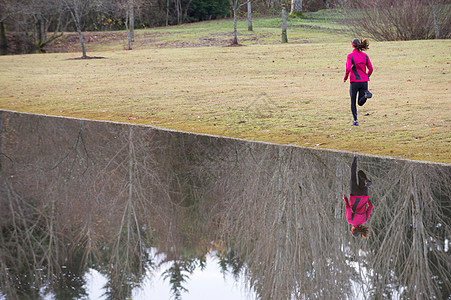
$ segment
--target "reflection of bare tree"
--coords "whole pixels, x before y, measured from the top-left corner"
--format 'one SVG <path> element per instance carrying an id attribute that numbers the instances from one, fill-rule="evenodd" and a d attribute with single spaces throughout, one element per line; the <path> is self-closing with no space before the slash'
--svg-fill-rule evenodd
<path id="1" fill-rule="evenodd" d="M 262 298 L 343 298 L 352 292 L 350 278 L 357 284 L 354 288 L 355 292 L 377 296 L 402 291 L 405 296 L 410 298 L 419 295 L 435 295 L 439 298 L 449 292 L 449 255 L 444 251 L 450 232 L 449 194 L 450 167 L 362 158 L 366 169 L 375 184 L 373 189 L 376 208 L 372 222 L 376 237 L 367 241 L 353 241 L 349 236 L 340 197 L 349 179 L 342 173 L 351 160 L 349 156 L 337 154 L 333 155 L 294 148 L 242 143 L 236 145 L 236 150 L 229 149 L 229 153 L 241 153 L 220 165 L 220 169 L 224 170 L 218 182 L 218 190 L 224 192 L 225 200 L 221 211 L 223 239 L 233 241 L 231 245 L 246 264 L 249 281 Z"/>
<path id="2" fill-rule="evenodd" d="M 340 182 L 336 180 L 333 165 L 329 168 L 324 168 L 330 159 L 326 157 L 319 157 L 313 152 L 307 152 L 302 155 L 297 155 L 296 149 L 288 147 L 277 147 L 259 144 L 253 145 L 237 145 L 238 161 L 231 167 L 222 166 L 228 174 L 220 183 L 222 190 L 227 191 L 225 195 L 223 225 L 224 239 L 234 240 L 233 246 L 246 263 L 250 283 L 264 299 L 284 299 L 292 297 L 337 297 L 340 293 L 345 294 L 346 287 L 351 271 L 341 254 L 341 248 L 335 232 L 330 230 L 337 222 L 334 217 L 328 218 L 337 206 L 332 199 L 336 198 Z M 331 245 L 334 240 L 338 241 L 335 245 Z"/>
<path id="3" fill-rule="evenodd" d="M 4 148 L 14 159 L 10 167 L 2 168 L 2 178 L 8 179 L 1 185 L 5 191 L 2 195 L 12 195 L 9 201 L 15 204 L 6 215 L 14 221 L 24 223 L 18 224 L 5 221 L 11 228 L 5 228 L 12 238 L 2 245 L 17 245 L 19 252 L 33 256 L 27 260 L 18 255 L 15 261 L 2 261 L 9 270 L 16 270 L 21 262 L 30 273 L 23 275 L 35 281 L 23 280 L 38 290 L 44 286 L 61 295 L 61 285 L 67 284 L 67 273 L 83 275 L 89 266 L 104 265 L 115 297 L 125 297 L 140 281 L 145 273 L 147 251 L 149 237 L 142 236 L 142 231 L 147 227 L 142 217 L 138 221 L 137 207 L 146 209 L 145 195 L 140 194 L 138 189 L 144 190 L 135 179 L 146 180 L 136 175 L 134 167 L 138 160 L 135 155 L 131 129 L 128 137 L 128 150 L 122 147 L 121 131 L 113 126 L 101 130 L 96 126 L 84 125 L 84 122 L 63 121 L 63 126 L 59 126 L 58 122 L 37 118 L 33 127 L 40 130 L 30 130 L 29 123 L 11 119 L 4 120 L 10 133 L 10 139 L 4 139 Z M 7 275 L 4 279 L 2 286 L 11 286 L 6 280 L 18 277 Z M 81 272 L 73 268 L 72 261 L 77 261 Z M 8 289 L 8 295 L 14 291 L 21 292 L 21 288 Z M 108 180 L 98 181 L 106 172 Z M 102 148 L 102 143 L 109 144 L 112 148 Z M 28 143 L 18 140 L 22 135 Z M 52 283 L 52 278 L 56 278 L 57 285 Z M 106 259 L 104 253 L 111 254 Z M 125 174 L 124 185 L 121 180 Z M 11 135 L 15 130 L 18 135 Z M 51 155 L 47 153 L 56 151 Z M 72 284 L 78 284 L 75 280 Z"/>
<path id="4" fill-rule="evenodd" d="M 37 294 L 42 286 L 60 296 L 63 292 L 62 286 L 70 284 L 79 286 L 79 295 L 83 295 L 83 281 L 68 281 L 67 274 L 79 274 L 81 279 L 90 266 L 101 272 L 109 279 L 105 293 L 112 299 L 124 299 L 130 296 L 133 288 L 137 287 L 152 264 L 148 250 L 153 243 L 158 241 L 160 251 L 167 253 L 167 260 L 186 267 L 205 260 L 205 254 L 208 250 L 208 239 L 202 239 L 197 227 L 206 214 L 196 212 L 200 209 L 196 203 L 202 196 L 203 177 L 193 173 L 191 165 L 196 165 L 197 155 L 189 154 L 188 147 L 197 148 L 197 142 L 189 143 L 175 135 L 160 135 L 157 131 L 117 125 L 91 123 L 82 121 L 24 116 L 11 119 L 9 115 L 2 119 L 2 127 L 8 131 L 1 147 L 13 160 L 2 159 L 2 199 L 5 194 L 9 201 L 18 203 L 7 211 L 2 209 L 1 227 L 13 236 L 7 241 L 8 235 L 3 236 L 2 254 L 16 253 L 5 246 L 24 248 L 18 252 L 33 256 L 31 260 L 18 255 L 14 261 L 2 259 L 0 263 L 13 274 L 20 274 L 19 269 L 26 268 L 29 273 L 21 281 L 35 288 Z M 15 293 L 29 293 L 27 289 L 16 286 L 9 280 L 17 276 L 2 276 L 2 288 L 9 296 Z M 10 218 L 25 223 L 21 227 L 15 224 L 9 229 Z M 15 231 L 25 234 L 27 238 L 13 238 L 21 235 Z M 70 262 L 77 262 L 78 271 Z M 7 201 L 0 204 L 7 207 Z M 56 278 L 51 283 L 48 278 Z M 31 117 L 33 124 L 27 121 Z"/>
<path id="5" fill-rule="evenodd" d="M 129 147 L 121 147 L 118 152 L 113 155 L 114 163 L 113 160 L 108 161 L 107 168 L 102 169 L 102 181 L 97 182 L 98 185 L 103 185 L 111 180 L 108 177 L 114 174 L 112 185 L 116 185 L 119 187 L 118 194 L 113 195 L 114 202 L 113 209 L 109 214 L 115 214 L 116 225 L 117 231 L 110 236 L 111 240 L 104 248 L 110 250 L 105 252 L 102 261 L 106 262 L 105 268 L 106 274 L 109 279 L 107 286 L 107 294 L 109 299 L 123 299 L 130 298 L 133 288 L 138 287 L 144 276 L 147 268 L 150 267 L 150 259 L 147 250 L 149 246 L 148 240 L 144 235 L 146 222 L 140 216 L 138 210 L 147 208 L 147 202 L 140 182 L 145 181 L 146 177 L 137 175 L 140 156 L 139 158 L 137 155 L 133 133 L 133 126 L 128 129 L 128 136 L 122 137 L 124 140 L 122 144 Z M 113 165 L 115 170 L 108 169 Z M 104 207 L 109 207 L 106 202 Z"/>
<path id="6" fill-rule="evenodd" d="M 431 165 L 403 162 L 390 162 L 391 166 L 380 180 L 385 185 L 378 189 L 378 209 L 373 222 L 378 228 L 376 237 L 371 245 L 371 267 L 375 270 L 374 283 L 376 289 L 374 293 L 386 292 L 388 286 L 394 282 L 405 289 L 404 295 L 410 298 L 417 297 L 444 298 L 451 292 L 451 266 L 449 254 L 445 250 L 451 234 L 450 227 L 451 222 L 450 187 L 451 170 L 450 166 Z"/>
<path id="7" fill-rule="evenodd" d="M 10 299 L 21 298 L 28 294 L 37 296 L 41 287 L 46 286 L 50 289 L 54 288 L 56 294 L 60 294 L 54 286 L 57 281 L 72 287 L 74 297 L 83 295 L 83 281 L 74 281 L 64 280 L 69 273 L 76 274 L 84 274 L 83 266 L 71 264 L 77 259 L 79 253 L 73 252 L 67 247 L 67 232 L 64 224 L 59 217 L 58 208 L 60 204 L 57 200 L 65 181 L 58 178 L 66 178 L 58 170 L 48 167 L 54 163 L 46 157 L 52 151 L 51 147 L 59 147 L 46 141 L 39 141 L 42 136 L 37 134 L 36 124 L 22 123 L 14 124 L 15 121 L 7 116 L 2 118 L 3 124 L 2 128 L 5 133 L 2 139 L 2 149 L 11 159 L 2 164 L 0 188 L 2 197 L 2 230 L 1 263 L 4 267 L 1 277 L 2 286 L 10 287 L 7 294 Z M 31 143 L 24 143 L 19 139 L 22 132 L 27 132 L 26 137 Z M 51 126 L 46 128 L 50 132 L 55 128 Z M 36 147 L 39 142 L 43 143 L 41 147 Z"/>

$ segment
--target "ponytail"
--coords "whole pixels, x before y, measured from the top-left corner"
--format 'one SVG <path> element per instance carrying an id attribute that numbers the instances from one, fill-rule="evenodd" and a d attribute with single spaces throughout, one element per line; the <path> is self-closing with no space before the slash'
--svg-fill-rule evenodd
<path id="1" fill-rule="evenodd" d="M 369 227 L 365 225 L 358 225 L 357 228 L 356 226 L 352 232 L 353 236 L 358 237 L 360 235 L 362 239 L 363 238 L 367 239 L 368 238 L 370 233 L 369 232 Z"/>
<path id="2" fill-rule="evenodd" d="M 355 49 L 360 50 L 358 51 L 368 50 L 369 48 L 369 40 L 367 39 L 363 39 L 361 42 L 359 39 L 355 39 L 351 42 Z"/>

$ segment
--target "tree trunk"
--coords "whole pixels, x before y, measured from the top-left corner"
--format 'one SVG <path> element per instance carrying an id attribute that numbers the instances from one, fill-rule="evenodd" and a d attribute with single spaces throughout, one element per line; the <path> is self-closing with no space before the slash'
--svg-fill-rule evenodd
<path id="1" fill-rule="evenodd" d="M 329 10 L 330 6 L 329 0 L 324 0 L 324 5 L 327 10 L 328 8 Z"/>
<path id="2" fill-rule="evenodd" d="M 35 47 L 38 49 L 40 49 L 43 42 L 42 27 L 42 19 L 40 16 L 36 16 L 35 30 L 36 36 L 36 43 Z"/>
<path id="3" fill-rule="evenodd" d="M 432 4 L 430 0 L 429 3 L 432 7 L 433 13 L 434 22 L 435 32 L 435 38 L 438 39 L 440 38 L 439 27 L 438 22 L 437 11 L 436 0 L 432 0 Z"/>
<path id="4" fill-rule="evenodd" d="M 183 14 L 182 12 L 182 23 L 185 23 L 187 19 L 190 6 L 192 2 L 192 0 L 188 0 L 188 2 L 186 4 L 185 9 Z M 183 13 L 183 10 L 182 11 Z"/>
<path id="5" fill-rule="evenodd" d="M 66 3 L 67 7 L 68 8 L 73 20 L 76 27 L 77 32 L 78 32 L 81 45 L 82 49 L 82 58 L 86 58 L 87 57 L 85 45 L 84 40 L 82 33 L 81 20 L 80 12 L 78 6 L 74 5 L 76 6 L 71 7 L 67 4 Z"/>
<path id="6" fill-rule="evenodd" d="M 248 21 L 248 31 L 253 31 L 252 20 L 252 12 L 251 1 L 248 1 L 247 4 Z"/>
<path id="7" fill-rule="evenodd" d="M 1 21 L 0 24 L 0 55 L 6 55 L 7 53 L 7 47 L 6 30 L 5 25 L 3 21 Z"/>
<path id="8" fill-rule="evenodd" d="M 274 8 L 275 6 L 275 0 L 270 0 L 269 4 L 269 8 Z"/>
<path id="9" fill-rule="evenodd" d="M 76 26 L 77 32 L 78 32 L 81 45 L 82 49 L 82 57 L 85 58 L 87 57 L 86 51 L 85 44 L 83 36 L 82 31 L 80 20 L 80 16 L 78 11 L 76 8 L 73 14 L 72 14 L 74 17 L 74 22 Z"/>
<path id="10" fill-rule="evenodd" d="M 166 6 L 167 4 L 166 13 L 166 26 L 168 26 L 169 14 L 169 9 L 170 1 L 168 0 L 167 1 Z"/>
<path id="11" fill-rule="evenodd" d="M 236 6 L 238 5 L 235 5 L 234 9 L 233 7 L 234 23 L 234 37 L 232 43 L 233 44 L 235 45 L 238 44 L 237 35 L 237 8 Z"/>
<path id="12" fill-rule="evenodd" d="M 291 15 L 295 15 L 302 12 L 302 0 L 291 0 L 291 8 L 290 13 Z"/>
<path id="13" fill-rule="evenodd" d="M 286 4 L 282 4 L 282 31 L 281 42 L 284 43 L 288 43 L 287 32 L 287 26 L 286 9 Z"/>
<path id="14" fill-rule="evenodd" d="M 127 43 L 128 45 L 127 50 L 131 50 L 131 43 L 132 39 L 130 27 L 130 10 L 127 10 L 126 15 L 126 23 L 125 21 L 127 36 Z"/>
<path id="15" fill-rule="evenodd" d="M 135 24 L 134 15 L 134 4 L 133 0 L 129 2 L 129 23 L 130 37 L 130 41 L 133 42 L 134 42 L 134 22 Z"/>
<path id="16" fill-rule="evenodd" d="M 77 27 L 77 29 L 79 36 L 82 49 L 82 57 L 85 58 L 87 57 L 85 45 L 84 40 L 81 29 L 78 29 Z"/>
<path id="17" fill-rule="evenodd" d="M 181 0 L 176 0 L 175 4 L 176 4 L 177 20 L 177 24 L 180 25 L 181 23 L 181 19 L 182 13 L 181 8 L 182 10 L 182 5 Z"/>

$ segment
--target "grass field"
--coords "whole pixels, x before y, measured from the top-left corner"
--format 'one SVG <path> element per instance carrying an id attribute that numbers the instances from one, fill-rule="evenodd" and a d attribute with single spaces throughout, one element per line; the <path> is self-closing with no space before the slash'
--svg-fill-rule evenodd
<path id="1" fill-rule="evenodd" d="M 0 108 L 20 111 L 152 125 L 180 130 L 320 148 L 338 149 L 412 159 L 451 163 L 451 98 L 448 91 L 451 81 L 451 40 L 396 42 L 372 42 L 368 53 L 375 69 L 369 85 L 374 97 L 358 110 L 361 127 L 350 127 L 352 119 L 349 102 L 349 83 L 343 83 L 345 57 L 351 50 L 349 42 L 353 37 L 341 30 L 341 26 L 321 18 L 308 20 L 291 19 L 288 34 L 290 44 L 280 44 L 279 19 L 263 18 L 254 21 L 254 33 L 248 33 L 246 21 L 239 22 L 239 39 L 246 47 L 225 47 L 231 38 L 232 21 L 228 20 L 215 21 L 156 29 L 137 30 L 133 51 L 124 51 L 124 32 L 88 34 L 98 37 L 88 44 L 88 55 L 105 57 L 105 59 L 70 60 L 81 53 L 36 54 L 0 57 Z M 69 45 L 63 38 L 60 43 L 70 49 L 78 47 Z"/>

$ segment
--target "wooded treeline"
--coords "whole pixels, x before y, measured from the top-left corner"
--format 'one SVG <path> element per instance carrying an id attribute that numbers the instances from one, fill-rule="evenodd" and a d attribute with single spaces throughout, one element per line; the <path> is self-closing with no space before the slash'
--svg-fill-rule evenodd
<path id="1" fill-rule="evenodd" d="M 66 31 L 83 31 L 130 30 L 132 42 L 134 28 L 143 28 L 173 25 L 229 17 L 233 14 L 228 0 L 115 0 L 111 1 L 103 0 L 10 0 L 0 0 L 0 54 L 15 53 L 29 53 L 40 49 Z M 298 5 L 293 7 L 293 11 L 313 11 L 338 5 L 339 0 L 292 0 Z M 280 13 L 282 0 L 252 0 L 254 12 L 260 15 L 272 15 Z M 246 12 L 244 8 L 240 13 L 244 16 Z"/>
<path id="2" fill-rule="evenodd" d="M 451 30 L 449 26 L 451 22 L 451 0 L 287 0 L 142 0 L 0 0 L 0 55 L 11 53 L 29 53 L 38 50 L 67 31 L 78 31 L 83 48 L 83 31 L 127 30 L 129 41 L 134 41 L 134 29 L 161 26 L 173 25 L 235 16 L 242 17 L 253 15 L 266 16 L 280 16 L 285 5 L 289 14 L 304 17 L 303 13 L 332 8 L 343 8 L 344 20 L 351 30 L 362 36 L 366 36 L 379 40 L 404 40 L 438 38 L 449 38 Z M 87 55 L 83 49 L 83 56 Z M 250 22 L 249 29 L 253 28 Z"/>

